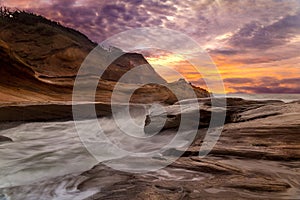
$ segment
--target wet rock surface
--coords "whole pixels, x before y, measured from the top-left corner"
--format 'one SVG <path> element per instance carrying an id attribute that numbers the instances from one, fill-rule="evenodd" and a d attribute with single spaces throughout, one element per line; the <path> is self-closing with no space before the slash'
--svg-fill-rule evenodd
<path id="1" fill-rule="evenodd" d="M 198 128 L 213 127 L 221 126 L 225 123 L 234 123 L 279 115 L 281 110 L 286 106 L 280 107 L 285 104 L 281 101 L 274 100 L 260 101 L 245 100 L 240 98 L 201 98 L 197 100 L 184 100 L 163 108 L 164 109 L 153 109 L 147 116 L 145 124 L 145 132 L 151 134 L 151 132 L 155 131 L 162 121 L 166 121 L 161 129 L 176 129 L 180 126 L 182 117 L 189 118 L 190 124 L 198 124 Z M 214 120 L 212 124 L 212 116 Z M 194 116 L 200 116 L 198 117 L 192 117 Z"/>
<path id="2" fill-rule="evenodd" d="M 11 138 L 4 136 L 0 135 L 0 143 L 7 142 L 12 142 L 13 140 Z"/>
<path id="3" fill-rule="evenodd" d="M 225 124 L 222 134 L 212 151 L 204 158 L 199 157 L 199 151 L 206 133 L 206 128 L 199 129 L 198 134 L 194 142 L 184 153 L 182 149 L 174 149 L 167 152 L 160 158 L 147 158 L 159 163 L 166 159 L 175 156 L 178 152 L 183 153 L 181 157 L 165 168 L 152 172 L 137 174 L 115 170 L 106 166 L 104 162 L 83 173 L 64 176 L 27 185 L 1 189 L 4 194 L 21 199 L 17 194 L 23 194 L 22 198 L 27 200 L 26 195 L 33 197 L 41 196 L 51 198 L 55 197 L 57 190 L 55 183 L 60 182 L 66 193 L 70 194 L 74 193 L 87 195 L 79 199 L 299 199 L 300 193 L 300 142 L 299 138 L 300 122 L 300 102 L 287 103 L 270 101 L 256 102 L 233 99 L 229 101 L 228 110 L 232 109 L 237 115 L 232 122 Z M 46 192 L 41 188 L 52 188 Z M 239 106 L 234 106 L 235 102 L 239 102 Z M 163 130 L 160 134 L 164 134 Z"/>

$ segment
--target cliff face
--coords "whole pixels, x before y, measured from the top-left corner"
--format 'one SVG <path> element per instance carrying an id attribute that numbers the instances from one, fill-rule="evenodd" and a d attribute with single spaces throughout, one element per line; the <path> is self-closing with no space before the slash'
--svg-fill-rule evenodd
<path id="1" fill-rule="evenodd" d="M 91 41 L 85 36 L 77 31 L 64 27 L 57 23 L 36 15 L 18 11 L 12 12 L 2 10 L 0 20 L 0 71 L 1 75 L 0 86 L 0 102 L 7 102 L 36 101 L 67 101 L 71 100 L 72 88 L 77 72 L 88 53 L 98 45 Z M 147 61 L 141 54 L 133 53 L 125 53 L 111 64 L 103 74 L 100 80 L 96 100 L 107 101 L 109 100 L 113 86 L 125 73 L 136 66 L 143 65 L 143 68 L 132 75 L 130 80 L 124 83 L 137 84 L 153 80 L 162 84 L 166 84 L 165 80 L 157 74 Z M 155 90 L 149 95 L 159 96 L 159 91 Z M 159 88 L 164 87 L 156 85 L 155 88 Z M 151 101 L 155 100 L 155 96 Z M 169 96 L 172 96 L 170 92 Z"/>

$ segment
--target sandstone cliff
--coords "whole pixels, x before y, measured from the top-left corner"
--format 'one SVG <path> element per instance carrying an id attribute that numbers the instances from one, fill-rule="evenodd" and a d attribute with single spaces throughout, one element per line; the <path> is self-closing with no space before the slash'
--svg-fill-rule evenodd
<path id="1" fill-rule="evenodd" d="M 58 23 L 49 20 L 43 17 L 20 11 L 11 12 L 7 10 L 2 10 L 0 20 L 0 71 L 1 75 L 0 86 L 0 102 L 21 102 L 28 101 L 32 102 L 63 101 L 71 101 L 72 89 L 77 72 L 88 53 L 98 45 L 86 37 L 86 36 L 75 30 L 64 27 Z M 111 64 L 103 74 L 99 82 L 99 86 L 96 96 L 96 101 L 109 101 L 114 85 L 126 72 L 135 67 L 142 65 L 142 69 L 133 74 L 132 78 L 124 83 L 124 88 L 130 87 L 129 84 L 138 84 L 149 81 L 154 81 L 169 86 L 166 82 L 151 66 L 141 54 L 133 53 L 125 53 Z M 138 102 L 145 102 L 139 93 L 146 94 L 146 102 L 158 101 L 168 103 L 173 103 L 177 101 L 172 93 L 165 86 L 155 84 L 142 87 L 131 100 Z M 198 97 L 209 96 L 207 91 L 194 87 Z"/>

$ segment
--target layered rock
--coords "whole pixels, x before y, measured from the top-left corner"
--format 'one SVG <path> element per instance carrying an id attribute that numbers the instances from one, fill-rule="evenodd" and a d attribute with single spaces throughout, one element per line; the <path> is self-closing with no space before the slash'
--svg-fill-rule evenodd
<path id="1" fill-rule="evenodd" d="M 16 11 L 1 15 L 0 20 L 0 71 L 2 76 L 0 83 L 1 93 L 0 102 L 16 102 L 29 101 L 33 102 L 60 101 L 70 101 L 72 96 L 72 89 L 78 71 L 82 63 L 86 57 L 97 45 L 82 34 L 72 29 L 64 27 L 57 23 L 48 20 L 42 17 L 24 12 Z M 136 102 L 141 100 L 144 94 L 150 94 L 145 101 L 157 101 L 171 103 L 176 101 L 171 93 L 165 89 L 166 81 L 161 77 L 155 71 L 143 56 L 143 55 L 135 53 L 124 53 L 111 63 L 99 78 L 99 83 L 96 98 L 97 101 L 109 102 L 112 91 L 115 84 L 125 73 L 138 66 L 142 66 L 134 71 L 124 84 L 141 84 L 151 82 L 160 83 L 147 85 L 136 92 L 138 98 L 132 98 Z M 198 97 L 209 96 L 208 92 L 199 88 L 194 88 Z M 96 75 L 89 71 L 87 74 L 79 74 L 87 79 Z M 115 51 L 121 51 L 115 48 L 111 48 Z M 125 85 L 124 88 L 129 87 Z"/>
<path id="2" fill-rule="evenodd" d="M 163 130 L 168 129 L 176 129 L 180 126 L 181 122 L 181 117 L 188 117 L 191 124 L 198 124 L 199 128 L 209 127 L 210 125 L 212 116 L 214 117 L 214 123 L 210 126 L 213 127 L 221 126 L 225 123 L 234 123 L 251 120 L 258 118 L 264 118 L 270 116 L 276 115 L 279 113 L 275 111 L 279 109 L 285 104 L 281 101 L 273 100 L 262 101 L 258 101 L 246 100 L 239 98 L 210 98 L 203 98 L 195 100 L 185 100 L 175 103 L 175 105 L 171 105 L 158 110 L 154 110 L 147 116 L 145 124 L 145 131 L 150 134 L 153 131 L 157 129 L 156 127 L 160 124 L 162 120 L 166 120 L 162 128 Z M 199 114 L 199 118 L 191 117 L 189 116 L 195 116 Z M 274 109 L 270 109 L 269 107 L 274 107 Z"/>
<path id="3" fill-rule="evenodd" d="M 257 104 L 253 103 L 256 101 L 250 101 L 238 110 L 233 118 L 228 116 L 231 121 L 227 121 L 217 144 L 210 153 L 210 155 L 219 156 L 232 156 L 241 157 L 249 159 L 260 159 L 282 161 L 300 161 L 300 144 L 298 139 L 297 139 L 300 126 L 300 102 L 295 102 L 287 103 L 272 101 L 257 101 Z M 184 156 L 194 156 L 199 155 L 199 149 L 202 144 L 204 135 L 200 136 L 188 150 L 184 152 Z M 166 152 L 167 155 L 177 154 L 180 149 Z M 173 128 L 179 127 L 179 124 L 173 123 Z M 167 122 L 164 128 L 168 128 L 166 125 L 171 122 Z M 234 109 L 238 109 L 236 105 Z"/>
<path id="4" fill-rule="evenodd" d="M 91 194 L 85 199 L 113 199 L 117 198 L 126 199 L 203 199 L 233 199 L 275 199 L 280 197 L 287 199 L 297 199 L 299 192 L 299 163 L 300 159 L 298 134 L 299 130 L 300 103 L 296 102 L 285 104 L 281 102 L 248 102 L 237 98 L 228 102 L 232 102 L 244 103 L 239 113 L 240 117 L 233 123 L 226 124 L 223 132 L 217 144 L 208 156 L 204 158 L 198 158 L 199 151 L 206 129 L 200 129 L 197 138 L 190 148 L 175 162 L 163 169 L 143 174 L 135 174 L 114 170 L 101 163 L 84 173 L 73 175 L 68 175 L 28 185 L 4 189 L 5 193 L 13 197 L 17 196 L 20 192 L 25 194 L 29 190 L 31 195 L 52 198 L 55 193 L 57 182 L 64 182 L 66 188 L 76 188 L 77 194 Z M 154 163 L 159 163 L 173 155 L 171 153 L 160 158 L 147 158 Z M 245 117 L 259 112 L 258 117 L 245 120 Z M 44 188 L 53 188 L 45 193 Z M 274 114 L 269 114 L 273 109 Z M 269 113 L 264 116 L 264 112 Z"/>
<path id="5" fill-rule="evenodd" d="M 120 163 L 126 163 L 125 168 L 146 160 L 154 165 L 161 163 L 176 156 L 181 155 L 175 162 L 162 169 L 152 172 L 137 174 L 115 170 L 104 165 L 113 162 L 118 163 L 118 160 L 109 160 L 99 164 L 84 172 L 50 179 L 30 184 L 13 187 L 4 188 L 0 190 L 5 194 L 11 197 L 24 197 L 28 194 L 32 197 L 42 197 L 46 199 L 50 199 L 57 195 L 58 188 L 64 188 L 64 193 L 72 195 L 76 190 L 76 195 L 86 195 L 85 199 L 130 199 L 134 198 L 143 199 L 230 199 L 275 199 L 280 197 L 287 199 L 297 199 L 299 195 L 299 181 L 300 145 L 298 137 L 300 125 L 300 102 L 285 103 L 280 101 L 251 101 L 240 99 L 227 99 L 227 110 L 236 113 L 235 117 L 229 118 L 217 143 L 209 154 L 204 158 L 198 158 L 200 148 L 207 130 L 206 128 L 199 129 L 196 138 L 190 147 L 185 151 L 179 148 L 164 152 L 160 157 L 143 158 L 130 163 L 126 157 L 120 159 Z M 204 99 L 199 99 L 202 108 L 209 108 L 214 100 Z M 165 127 L 157 137 L 163 140 L 163 136 L 170 133 L 169 128 L 176 128 L 177 124 L 172 127 Z M 222 107 L 224 102 L 219 99 L 215 99 L 214 105 Z M 165 109 L 169 112 L 175 112 L 177 104 Z M 192 100 L 188 100 L 180 103 L 188 105 Z"/>

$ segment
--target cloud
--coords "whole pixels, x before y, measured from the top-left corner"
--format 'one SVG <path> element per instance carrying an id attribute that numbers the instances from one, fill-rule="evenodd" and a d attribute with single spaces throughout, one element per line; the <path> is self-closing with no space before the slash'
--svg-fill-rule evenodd
<path id="1" fill-rule="evenodd" d="M 223 80 L 225 83 L 236 84 L 242 84 L 249 83 L 253 83 L 254 80 L 250 78 L 226 78 Z"/>
<path id="2" fill-rule="evenodd" d="M 23 9 L 43 15 L 64 25 L 78 30 L 94 41 L 100 42 L 120 32 L 135 28 L 148 27 L 163 27 L 173 29 L 184 33 L 196 41 L 202 49 L 206 49 L 218 66 L 226 84 L 232 90 L 246 90 L 247 86 L 249 91 L 256 91 L 250 87 L 259 87 L 258 92 L 265 91 L 270 92 L 274 88 L 284 88 L 288 91 L 295 91 L 297 78 L 299 72 L 300 18 L 300 0 L 279 1 L 269 0 L 259 1 L 203 0 L 199 1 L 189 0 L 127 0 L 118 0 L 114 1 L 108 0 L 29 0 L 0 0 L 1 5 Z M 191 76 L 191 70 L 187 71 L 185 66 L 178 65 L 173 68 L 181 67 L 181 71 Z M 185 47 L 185 41 L 174 43 L 174 46 Z M 265 78 L 266 74 L 272 78 Z M 171 36 L 168 40 L 173 40 Z M 197 81 L 196 77 L 193 81 Z"/>
<path id="3" fill-rule="evenodd" d="M 214 50 L 209 49 L 208 51 L 210 54 L 219 55 L 224 55 L 228 56 L 232 55 L 241 54 L 242 52 L 242 51 L 229 48 L 227 49 L 212 49 Z"/>
<path id="4" fill-rule="evenodd" d="M 278 87 L 285 82 L 282 81 L 284 80 L 280 80 L 276 78 L 272 77 L 261 77 L 260 76 L 259 81 L 260 86 L 276 87 Z"/>
<path id="5" fill-rule="evenodd" d="M 298 78 L 287 78 L 282 80 L 282 83 L 287 84 L 298 84 L 300 87 L 300 77 Z"/>
<path id="6" fill-rule="evenodd" d="M 240 87 L 231 87 L 236 90 L 234 91 L 237 93 L 256 93 L 261 94 L 265 93 L 278 94 L 300 94 L 300 88 L 286 87 L 279 87 L 273 88 L 263 87 L 257 86 L 259 87 L 249 86 L 242 86 Z"/>
<path id="7" fill-rule="evenodd" d="M 246 24 L 251 22 L 250 19 L 258 22 L 269 23 L 281 17 L 294 14 L 297 9 L 299 2 L 293 0 L 287 1 L 272 1 L 268 0 L 264 1 L 217 1 L 208 0 L 196 1 L 190 0 L 182 1 L 176 0 L 172 1 L 168 0 L 159 1 L 155 0 L 132 0 L 126 1 L 118 0 L 114 1 L 104 0 L 100 1 L 96 0 L 63 0 L 65 1 L 54 0 L 50 1 L 38 0 L 31 1 L 27 0 L 1 0 L 2 4 L 13 7 L 17 7 L 33 11 L 59 21 L 64 24 L 80 30 L 91 38 L 99 42 L 114 34 L 129 28 L 133 28 L 155 26 L 160 26 L 169 28 L 184 32 L 197 40 L 200 44 L 204 44 L 208 41 L 221 34 L 231 31 L 235 31 Z M 291 20 L 287 18 L 286 21 Z"/>
<path id="8" fill-rule="evenodd" d="M 246 24 L 235 34 L 229 39 L 228 44 L 231 46 L 236 47 L 241 49 L 245 48 L 256 49 L 266 49 L 275 47 L 289 42 L 289 39 L 293 37 L 298 34 L 299 34 L 300 30 L 300 12 L 295 15 L 288 15 L 273 23 L 265 27 L 262 23 L 256 21 L 252 21 L 251 23 Z"/>
<path id="9" fill-rule="evenodd" d="M 176 9 L 172 3 L 167 3 L 155 1 L 143 1 L 139 0 L 131 1 L 99 1 L 91 0 L 85 1 L 78 5 L 77 1 L 67 0 L 69 1 L 55 1 L 51 4 L 37 9 L 33 8 L 28 10 L 44 15 L 47 17 L 60 22 L 63 24 L 81 31 L 95 41 L 100 42 L 113 35 L 132 28 L 155 26 L 162 26 L 167 19 L 165 15 L 168 14 L 172 15 L 172 12 L 176 12 Z"/>
<path id="10" fill-rule="evenodd" d="M 252 93 L 295 93 L 300 93 L 300 77 L 292 78 L 288 78 L 280 79 L 272 77 L 261 77 L 257 78 L 234 78 L 224 79 L 225 84 L 229 84 L 229 88 L 234 89 L 234 92 L 241 93 L 241 92 Z"/>

